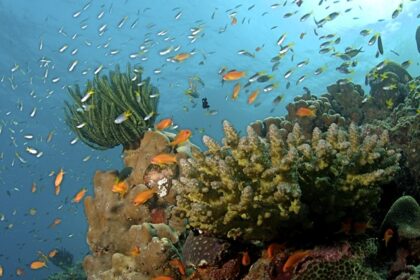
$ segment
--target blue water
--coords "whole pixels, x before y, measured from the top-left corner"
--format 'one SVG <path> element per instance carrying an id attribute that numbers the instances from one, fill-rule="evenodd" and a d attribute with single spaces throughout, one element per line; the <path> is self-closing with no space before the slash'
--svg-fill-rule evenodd
<path id="1" fill-rule="evenodd" d="M 39 257 L 38 251 L 46 253 L 55 248 L 66 248 L 79 260 L 89 251 L 85 239 L 87 227 L 82 204 L 71 204 L 70 199 L 83 187 L 87 187 L 89 196 L 93 194 L 92 181 L 95 170 L 118 169 L 122 168 L 121 147 L 105 151 L 92 150 L 80 141 L 73 145 L 69 143 L 76 137 L 64 123 L 64 100 L 70 100 L 66 86 L 77 83 L 83 86 L 100 64 L 104 66 L 101 74 L 106 74 L 119 63 L 124 70 L 126 63 L 144 67 L 144 77 L 150 76 L 154 85 L 158 87 L 161 93 L 158 118 L 171 117 L 180 128 L 190 128 L 193 132 L 192 141 L 201 146 L 202 132 L 218 139 L 222 138 L 221 121 L 227 119 L 243 132 L 249 122 L 271 116 L 283 116 L 286 112 L 285 106 L 303 92 L 303 87 L 309 88 L 313 94 L 319 95 L 326 92 L 326 87 L 341 78 L 350 78 L 354 83 L 364 84 L 365 73 L 385 58 L 400 63 L 409 59 L 414 62 L 407 70 L 414 76 L 419 75 L 420 69 L 414 33 L 419 22 L 420 1 L 404 1 L 404 7 L 398 18 L 392 19 L 391 15 L 401 1 L 381 0 L 361 1 L 325 1 L 318 7 L 318 1 L 305 0 L 300 8 L 290 0 L 283 6 L 284 1 L 147 1 L 123 0 L 119 1 L 21 0 L 0 0 L 0 165 L 0 219 L 4 214 L 4 220 L 0 222 L 0 264 L 5 269 L 5 279 L 42 279 L 60 270 L 51 264 L 45 269 L 32 272 L 28 265 Z M 230 97 L 235 82 L 225 82 L 223 86 L 218 71 L 223 67 L 246 71 L 247 78 L 260 70 L 274 75 L 273 81 L 281 85 L 271 93 L 261 93 L 254 104 L 248 105 L 246 101 L 249 94 L 242 89 L 238 100 L 232 101 Z M 353 74 L 341 74 L 334 69 L 344 61 L 329 54 L 318 54 L 321 42 L 314 33 L 314 17 L 317 21 L 335 11 L 341 12 L 338 17 L 317 30 L 320 36 L 334 33 L 342 39 L 335 49 L 343 53 L 346 46 L 364 49 L 356 58 L 358 63 Z M 286 43 L 294 42 L 293 53 L 289 52 L 281 61 L 278 70 L 271 73 L 271 58 L 279 52 L 276 42 L 282 33 L 287 33 Z M 180 45 L 180 52 L 196 51 L 192 57 L 181 63 L 166 62 L 166 58 L 176 54 L 160 56 L 158 52 L 168 47 Z M 206 85 L 199 88 L 200 97 L 194 107 L 184 92 L 188 87 L 188 78 L 197 74 Z M 377 45 L 369 46 L 367 42 L 375 32 L 380 32 L 385 50 L 384 56 L 375 57 Z M 60 196 L 54 194 L 54 175 L 49 176 L 52 170 L 56 172 L 61 168 L 66 172 Z M 151 42 L 145 54 L 132 59 L 129 55 L 139 51 L 146 38 Z M 214 116 L 201 108 L 201 99 L 207 97 L 211 109 L 218 111 Z M 193 44 L 188 37 L 195 26 L 203 29 Z M 287 82 L 283 76 L 290 69 L 295 69 L 290 79 L 291 87 L 286 90 Z M 32 147 L 44 153 L 39 158 L 27 152 L 26 147 Z M 271 102 L 278 94 L 284 94 L 284 100 L 275 107 Z M 236 54 L 240 49 L 255 53 L 255 58 Z M 63 220 L 61 224 L 52 229 L 48 227 L 57 216 Z M 328 69 L 317 77 L 312 73 L 325 64 Z M 364 37 L 358 33 L 363 29 L 373 29 L 371 35 Z M 237 24 L 232 25 L 229 15 L 236 11 Z M 17 268 L 24 268 L 25 274 L 18 278 L 15 273 Z M 67 69 L 76 58 L 79 62 L 72 72 Z M 312 15 L 303 23 L 299 19 L 305 14 L 312 11 Z M 297 69 L 296 64 L 307 59 L 309 64 Z M 304 74 L 308 77 L 297 86 L 296 80 Z M 37 212 L 34 216 L 28 214 L 30 208 L 36 208 Z M 283 18 L 284 14 L 297 11 L 290 18 Z M 53 139 L 47 144 L 48 133 L 53 133 Z M 31 187 L 34 182 L 38 190 L 32 194 Z M 106 31 L 100 36 L 100 29 L 105 23 Z M 119 29 L 118 25 L 125 16 L 127 20 Z M 63 45 L 68 45 L 67 51 L 59 52 Z M 29 140 L 23 137 L 32 134 L 35 139 Z M 301 32 L 307 32 L 303 39 L 298 39 Z M 35 117 L 29 116 L 36 106 Z M 178 20 L 174 18 L 179 12 L 183 12 Z M 163 36 L 158 35 L 160 31 L 168 32 Z M 161 69 L 160 75 L 153 72 L 157 69 Z M 77 47 L 77 54 L 70 54 Z"/>

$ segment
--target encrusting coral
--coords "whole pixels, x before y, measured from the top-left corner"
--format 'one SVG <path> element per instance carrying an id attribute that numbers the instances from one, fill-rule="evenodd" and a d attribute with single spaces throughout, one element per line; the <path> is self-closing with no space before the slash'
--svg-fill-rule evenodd
<path id="1" fill-rule="evenodd" d="M 107 149 L 121 144 L 125 146 L 130 146 L 133 142 L 137 142 L 148 128 L 152 127 L 155 120 L 159 94 L 157 88 L 150 84 L 150 77 L 142 81 L 142 68 L 136 68 L 132 69 L 128 64 L 126 73 L 121 73 L 119 67 L 109 73 L 109 77 L 105 76 L 96 76 L 92 81 L 88 81 L 85 92 L 82 92 L 79 85 L 68 88 L 73 101 L 73 105 L 66 101 L 66 121 L 69 126 L 84 143 L 95 149 Z M 125 116 L 119 122 L 115 121 L 120 116 Z"/>
<path id="2" fill-rule="evenodd" d="M 391 149 L 387 149 L 388 135 L 385 131 L 382 135 L 363 135 L 355 125 L 350 125 L 348 132 L 341 129 L 335 124 L 331 125 L 326 133 L 322 133 L 318 128 L 313 129 L 312 138 L 305 137 L 296 123 L 290 133 L 284 133 L 275 125 L 270 126 L 266 138 L 260 138 L 250 126 L 247 130 L 248 136 L 240 137 L 230 123 L 225 121 L 223 125 L 225 136 L 222 146 L 206 135 L 202 138 L 209 151 L 203 152 L 193 149 L 192 158 L 179 160 L 181 173 L 179 180 L 174 180 L 174 186 L 178 192 L 177 207 L 186 213 L 190 226 L 215 235 L 234 239 L 267 241 L 282 236 L 293 235 L 293 229 L 314 228 L 321 227 L 325 230 L 340 223 L 346 217 L 365 222 L 376 207 L 381 189 L 378 184 L 390 181 L 399 169 L 398 163 L 400 155 Z"/>

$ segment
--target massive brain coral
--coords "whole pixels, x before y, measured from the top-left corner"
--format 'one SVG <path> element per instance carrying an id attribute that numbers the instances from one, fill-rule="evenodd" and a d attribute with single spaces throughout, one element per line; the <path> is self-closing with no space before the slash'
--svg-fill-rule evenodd
<path id="1" fill-rule="evenodd" d="M 391 180 L 398 169 L 399 154 L 391 149 L 387 149 L 388 136 L 385 131 L 381 136 L 373 135 L 363 136 L 355 125 L 350 125 L 348 132 L 340 129 L 336 124 L 332 124 L 326 132 L 322 133 L 318 128 L 313 129 L 312 138 L 306 138 L 296 123 L 290 133 L 285 133 L 275 125 L 271 125 L 265 138 L 260 137 L 250 126 L 247 130 L 248 136 L 240 137 L 230 123 L 225 121 L 223 125 L 225 136 L 222 146 L 206 135 L 202 139 L 208 150 L 204 152 L 193 149 L 192 158 L 180 161 L 181 177 L 173 183 L 178 193 L 177 200 L 178 209 L 185 212 L 191 226 L 216 235 L 234 239 L 266 241 L 293 234 L 293 229 L 300 230 L 310 228 L 326 228 L 335 226 L 350 215 L 360 221 L 366 221 L 370 213 L 375 209 L 380 193 L 380 184 Z"/>

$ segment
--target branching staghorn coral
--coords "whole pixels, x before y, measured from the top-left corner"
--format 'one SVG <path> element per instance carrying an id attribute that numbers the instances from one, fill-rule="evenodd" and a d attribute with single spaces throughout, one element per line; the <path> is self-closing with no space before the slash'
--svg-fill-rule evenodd
<path id="1" fill-rule="evenodd" d="M 109 76 L 95 76 L 93 81 L 87 81 L 86 92 L 82 92 L 78 84 L 68 90 L 73 100 L 73 105 L 66 101 L 66 121 L 69 126 L 84 143 L 95 149 L 106 149 L 111 148 L 120 144 L 127 146 L 141 138 L 144 132 L 153 125 L 156 115 L 156 111 L 159 98 L 158 90 L 150 84 L 150 77 L 142 81 L 142 68 L 138 67 L 133 69 L 128 64 L 126 73 L 121 73 L 119 67 L 109 73 Z M 115 123 L 116 118 L 124 113 L 128 113 L 127 119 L 119 124 Z"/>
<path id="2" fill-rule="evenodd" d="M 260 138 L 250 126 L 247 130 L 248 136 L 240 137 L 229 122 L 225 121 L 223 125 L 225 134 L 222 146 L 208 136 L 203 137 L 203 141 L 209 150 L 205 152 L 194 150 L 190 159 L 181 161 L 181 177 L 174 185 L 178 192 L 177 202 L 178 208 L 186 212 L 191 226 L 216 235 L 235 239 L 268 241 L 292 233 L 294 228 L 310 228 L 335 225 L 352 214 L 358 219 L 366 219 L 378 202 L 380 190 L 379 184 L 390 180 L 398 168 L 399 153 L 386 148 L 388 139 L 386 131 L 379 137 L 375 135 L 363 137 L 355 125 L 351 125 L 348 132 L 340 129 L 333 123 L 325 134 L 316 127 L 311 139 L 307 139 L 301 131 L 298 123 L 294 125 L 292 132 L 285 134 L 275 125 L 270 126 L 266 138 Z"/>

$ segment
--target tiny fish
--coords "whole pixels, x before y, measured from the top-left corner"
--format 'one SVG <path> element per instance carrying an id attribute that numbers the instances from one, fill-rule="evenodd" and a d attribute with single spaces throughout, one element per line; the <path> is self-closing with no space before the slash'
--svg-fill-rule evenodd
<path id="1" fill-rule="evenodd" d="M 117 117 L 114 121 L 115 124 L 120 124 L 127 120 L 132 114 L 130 111 L 126 111 L 124 112 Z"/>
<path id="2" fill-rule="evenodd" d="M 84 162 L 87 162 L 89 159 L 90 161 L 91 155 L 89 155 L 85 157 L 81 160 Z"/>
<path id="3" fill-rule="evenodd" d="M 182 15 L 182 11 L 178 12 L 175 16 L 175 20 L 181 19 L 180 18 Z"/>
<path id="4" fill-rule="evenodd" d="M 369 47 L 370 46 L 374 44 L 375 44 L 376 41 L 379 35 L 378 33 L 377 33 L 373 35 L 368 42 Z"/>
<path id="5" fill-rule="evenodd" d="M 395 12 L 392 13 L 392 19 L 395 19 L 401 12 L 403 8 L 403 3 L 400 3 L 397 9 L 393 11 Z"/>
<path id="6" fill-rule="evenodd" d="M 37 111 L 37 107 L 34 107 L 30 115 L 30 116 L 32 119 L 35 115 Z"/>
<path id="7" fill-rule="evenodd" d="M 277 45 L 280 46 L 282 45 L 286 38 L 287 34 L 285 33 L 281 35 L 277 41 Z"/>
<path id="8" fill-rule="evenodd" d="M 62 53 L 68 49 L 68 45 L 66 44 L 62 46 L 59 50 L 60 53 Z"/>
<path id="9" fill-rule="evenodd" d="M 94 75 L 100 74 L 99 73 L 103 68 L 103 64 L 99 65 L 94 71 Z"/>
<path id="10" fill-rule="evenodd" d="M 304 15 L 300 18 L 300 21 L 303 22 L 307 20 L 312 13 L 311 11 L 310 13 L 308 13 Z"/>
<path id="11" fill-rule="evenodd" d="M 85 127 L 83 126 L 87 126 L 85 125 L 88 123 L 84 122 L 80 124 L 75 127 L 79 129 Z"/>
<path id="12" fill-rule="evenodd" d="M 148 114 L 148 115 L 144 117 L 144 121 L 147 121 L 152 118 L 155 114 L 155 113 L 153 110 L 152 112 Z"/>
<path id="13" fill-rule="evenodd" d="M 119 22 L 117 26 L 119 29 L 122 28 L 126 21 L 127 21 L 128 17 L 129 16 L 124 16 Z"/>
<path id="14" fill-rule="evenodd" d="M 34 148 L 30 147 L 26 147 L 26 151 L 30 154 L 35 155 L 39 152 Z"/>
<path id="15" fill-rule="evenodd" d="M 78 63 L 78 60 L 75 60 L 69 64 L 68 71 L 71 72 L 74 70 Z"/>
<path id="16" fill-rule="evenodd" d="M 383 46 L 381 36 L 379 35 L 377 40 L 378 50 L 381 55 L 383 55 L 384 49 L 383 51 Z"/>

